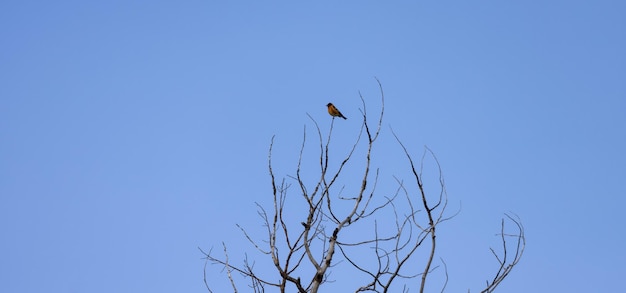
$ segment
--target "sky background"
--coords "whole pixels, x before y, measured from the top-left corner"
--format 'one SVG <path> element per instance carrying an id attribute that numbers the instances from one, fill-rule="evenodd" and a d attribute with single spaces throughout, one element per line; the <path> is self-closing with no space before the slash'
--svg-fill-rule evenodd
<path id="1" fill-rule="evenodd" d="M 519 216 L 526 230 L 527 246 L 522 260 L 500 287 L 499 292 L 615 292 L 623 290 L 626 260 L 623 215 L 626 198 L 626 4 L 622 1 L 334 1 L 92 1 L 3 1 L 0 5 L 0 277 L 0 292 L 204 292 L 202 249 L 221 253 L 223 240 L 228 247 L 232 264 L 241 264 L 245 253 L 261 267 L 265 263 L 235 225 L 239 224 L 260 240 L 263 230 L 255 202 L 270 208 L 271 188 L 267 167 L 268 146 L 274 134 L 274 168 L 278 178 L 293 175 L 305 124 L 312 144 L 306 158 L 317 156 L 311 115 L 325 134 L 331 121 L 324 105 L 332 101 L 349 120 L 335 120 L 333 135 L 337 161 L 359 133 L 359 91 L 373 114 L 381 106 L 377 76 L 385 91 L 385 120 L 373 162 L 380 168 L 379 195 L 396 188 L 394 176 L 410 181 L 408 165 L 390 131 L 390 126 L 418 160 L 426 145 L 434 151 L 443 168 L 451 213 L 461 210 L 457 217 L 439 227 L 439 256 L 447 262 L 449 278 L 448 292 L 478 292 L 498 267 L 488 248 L 499 248 L 500 219 L 509 212 Z M 219 266 L 209 266 L 209 280 L 215 292 L 232 292 Z M 295 188 L 287 203 L 296 224 L 303 218 Z M 338 281 L 327 285 L 325 292 L 354 292 L 354 288 Z M 440 292 L 441 269 L 434 276 L 428 292 Z M 424 172 L 435 173 L 431 160 Z M 314 181 L 315 164 L 307 169 Z M 344 181 L 347 189 L 359 182 Z"/>

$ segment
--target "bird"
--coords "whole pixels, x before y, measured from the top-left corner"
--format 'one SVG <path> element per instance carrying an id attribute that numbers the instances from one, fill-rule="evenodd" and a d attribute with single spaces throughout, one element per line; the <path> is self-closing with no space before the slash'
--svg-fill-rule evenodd
<path id="1" fill-rule="evenodd" d="M 340 117 L 344 119 L 348 119 L 331 103 L 329 103 L 327 104 L 328 110 L 328 112 L 331 116 L 336 117 Z"/>

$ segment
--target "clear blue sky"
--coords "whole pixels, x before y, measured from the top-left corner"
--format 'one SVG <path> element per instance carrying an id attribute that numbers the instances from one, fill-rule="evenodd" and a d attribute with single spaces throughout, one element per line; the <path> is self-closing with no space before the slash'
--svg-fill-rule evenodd
<path id="1" fill-rule="evenodd" d="M 390 125 L 418 158 L 426 144 L 438 155 L 446 178 L 451 210 L 462 208 L 458 217 L 440 227 L 442 246 L 439 256 L 446 261 L 450 273 L 449 292 L 477 292 L 496 267 L 488 247 L 498 248 L 499 221 L 505 211 L 517 213 L 525 225 L 528 245 L 523 259 L 502 286 L 500 292 L 616 292 L 623 289 L 626 261 L 623 214 L 626 198 L 626 5 L 621 1 L 324 1 L 315 3 L 238 1 L 32 1 L 4 1 L 0 5 L 0 163 L 0 292 L 206 292 L 202 280 L 203 261 L 197 248 L 221 250 L 221 240 L 228 245 L 233 263 L 240 263 L 244 254 L 261 259 L 235 226 L 236 222 L 252 231 L 263 229 L 254 203 L 268 204 L 272 195 L 265 162 L 271 135 L 275 135 L 276 172 L 280 177 L 292 174 L 304 124 L 312 128 L 307 112 L 326 129 L 330 121 L 324 105 L 332 100 L 349 119 L 336 122 L 336 135 L 352 138 L 358 129 L 359 90 L 375 110 L 379 102 L 375 75 L 382 82 L 386 95 L 386 118 L 378 151 L 382 182 L 393 182 L 393 175 L 408 179 L 406 162 L 402 161 L 389 130 Z M 231 291 L 218 267 L 210 267 L 216 292 Z M 347 292 L 351 288 L 330 287 L 333 292 Z"/>

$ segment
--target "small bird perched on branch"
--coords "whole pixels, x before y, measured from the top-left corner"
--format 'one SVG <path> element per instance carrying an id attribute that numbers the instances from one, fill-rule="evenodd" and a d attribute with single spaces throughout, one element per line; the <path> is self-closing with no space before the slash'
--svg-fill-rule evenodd
<path id="1" fill-rule="evenodd" d="M 348 119 L 331 103 L 329 103 L 327 104 L 328 110 L 328 112 L 331 116 L 336 117 L 340 117 L 344 119 Z"/>

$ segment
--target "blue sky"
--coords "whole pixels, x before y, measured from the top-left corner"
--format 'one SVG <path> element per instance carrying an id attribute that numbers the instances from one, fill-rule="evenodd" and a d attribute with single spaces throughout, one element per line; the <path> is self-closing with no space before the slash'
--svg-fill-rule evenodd
<path id="1" fill-rule="evenodd" d="M 386 90 L 385 119 L 376 163 L 381 169 L 381 190 L 393 187 L 393 176 L 409 179 L 407 166 L 389 130 L 390 125 L 417 158 L 425 145 L 436 153 L 445 175 L 451 211 L 462 210 L 458 216 L 440 227 L 441 257 L 447 262 L 450 278 L 447 292 L 477 292 L 496 267 L 488 247 L 498 248 L 499 221 L 507 211 L 519 215 L 526 229 L 527 247 L 523 259 L 501 286 L 500 292 L 615 292 L 623 288 L 626 241 L 623 236 L 626 164 L 626 5 L 621 1 L 398 1 L 293 2 L 223 1 L 6 1 L 0 4 L 0 225 L 1 235 L 0 292 L 206 292 L 202 280 L 203 259 L 198 247 L 220 251 L 222 240 L 227 244 L 234 264 L 242 261 L 244 253 L 264 263 L 234 224 L 239 224 L 260 237 L 263 229 L 254 203 L 270 204 L 271 190 L 266 164 L 269 141 L 275 135 L 275 170 L 280 177 L 293 174 L 304 127 L 314 129 L 307 112 L 326 130 L 331 120 L 324 105 L 333 101 L 349 119 L 334 122 L 338 153 L 351 143 L 359 128 L 359 90 L 372 111 L 380 105 L 376 76 Z M 214 266 L 209 277 L 216 292 L 230 292 L 224 273 Z M 327 286 L 335 292 L 354 291 L 338 282 Z"/>

